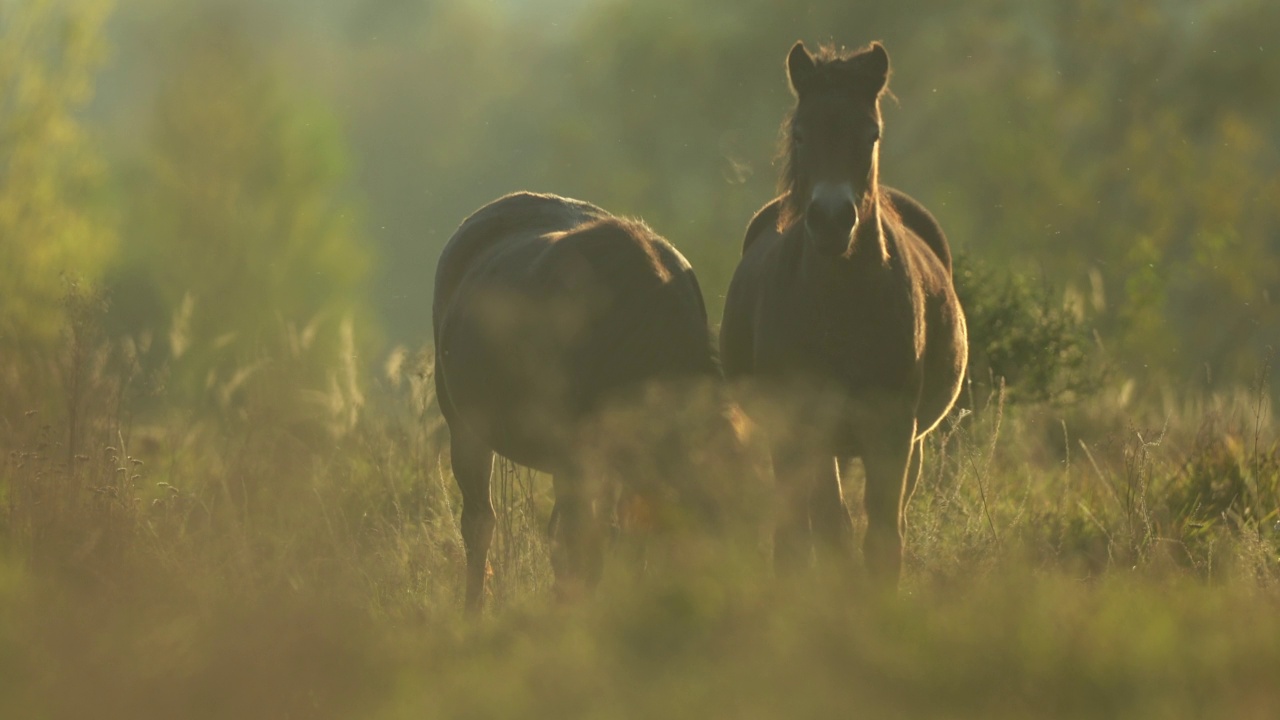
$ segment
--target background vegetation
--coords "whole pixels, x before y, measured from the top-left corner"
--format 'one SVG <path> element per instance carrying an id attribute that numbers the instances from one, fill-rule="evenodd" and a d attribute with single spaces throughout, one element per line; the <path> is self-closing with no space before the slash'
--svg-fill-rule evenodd
<path id="1" fill-rule="evenodd" d="M 1280 144 L 1280 8 L 1258 0 L 900 2 L 879 6 L 758 0 L 625 3 L 612 0 L 466 1 L 0 0 L 0 717 L 812 716 L 842 714 L 968 717 L 1274 717 L 1280 709 L 1280 466 L 1271 347 L 1280 339 Z M 516 188 L 560 192 L 643 218 L 691 258 L 717 318 L 748 217 L 773 194 L 777 127 L 790 102 L 781 61 L 795 39 L 856 45 L 882 38 L 893 56 L 895 101 L 887 103 L 883 176 L 931 206 L 959 251 L 957 279 L 973 329 L 973 373 L 961 407 L 931 442 L 925 483 L 913 502 L 904 595 L 894 602 L 822 571 L 793 588 L 771 579 L 764 542 L 715 553 L 619 549 L 602 592 L 577 606 L 555 607 L 542 532 L 550 507 L 547 483 L 509 466 L 494 471 L 501 526 L 493 560 L 491 612 L 479 622 L 460 618 L 461 550 L 443 427 L 431 399 L 427 317 L 435 257 L 459 221 L 482 203 Z M 856 467 L 847 488 L 855 508 L 861 491 Z"/>

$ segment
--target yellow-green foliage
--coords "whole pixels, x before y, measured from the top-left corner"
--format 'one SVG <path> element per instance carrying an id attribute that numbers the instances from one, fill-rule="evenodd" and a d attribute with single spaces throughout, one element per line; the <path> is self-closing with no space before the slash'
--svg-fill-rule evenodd
<path id="1" fill-rule="evenodd" d="M 275 385 L 283 390 L 274 399 L 281 421 L 322 410 L 306 398 L 336 390 L 358 405 L 359 398 L 345 375 L 331 372 L 375 335 L 363 298 L 373 256 L 359 226 L 359 207 L 344 185 L 348 170 L 340 131 L 331 112 L 286 87 L 273 69 L 275 58 L 255 47 L 232 11 L 210 11 L 186 32 L 161 80 L 151 120 L 151 148 L 130 186 L 129 236 L 114 276 L 115 322 L 136 334 L 151 333 L 171 358 L 166 388 L 174 401 L 237 410 L 237 394 L 248 383 Z"/>
<path id="2" fill-rule="evenodd" d="M 104 180 L 105 166 L 90 136 L 77 116 L 92 97 L 94 76 L 103 58 L 102 26 L 109 3 L 92 0 L 69 2 L 37 1 L 0 3 L 0 289 L 0 355 L 19 354 L 34 358 L 51 348 L 60 331 L 64 315 L 62 302 L 67 280 L 96 281 L 114 249 L 115 241 L 108 215 L 95 202 Z M 2 377 L 0 383 L 15 385 L 13 377 Z"/>
<path id="3" fill-rule="evenodd" d="M 782 65 L 786 49 L 798 39 L 855 46 L 880 38 L 891 53 L 893 99 L 885 101 L 881 180 L 917 196 L 937 216 L 955 248 L 1066 292 L 1122 371 L 1138 378 L 1138 395 L 1158 395 L 1157 383 L 1199 381 L 1225 389 L 1247 375 L 1259 352 L 1280 333 L 1277 305 L 1280 153 L 1273 128 L 1280 125 L 1280 68 L 1271 39 L 1280 31 L 1280 6 L 1265 0 L 1139 0 L 1062 3 L 1049 0 L 918 0 L 900 3 L 810 2 L 797 7 L 774 0 L 654 0 L 642 3 L 594 0 L 577 13 L 548 10 L 543 3 L 516 3 L 515 17 L 496 15 L 478 32 L 474 14 L 440 11 L 399 10 L 406 27 L 354 45 L 356 56 L 378 59 L 339 82 L 345 99 L 374 98 L 376 122 L 351 126 L 370 152 L 370 175 L 379 189 L 370 204 L 387 222 L 387 253 L 430 264 L 461 216 L 501 193 L 527 188 L 581 196 L 615 212 L 637 214 L 674 242 L 698 269 L 713 317 L 718 316 L 748 220 L 775 192 L 778 127 L 791 102 Z M 400 328 L 416 328 L 414 312 L 431 297 L 414 262 L 391 268 L 385 292 L 420 298 L 389 319 Z M 406 82 L 403 74 L 421 71 L 428 77 Z"/>

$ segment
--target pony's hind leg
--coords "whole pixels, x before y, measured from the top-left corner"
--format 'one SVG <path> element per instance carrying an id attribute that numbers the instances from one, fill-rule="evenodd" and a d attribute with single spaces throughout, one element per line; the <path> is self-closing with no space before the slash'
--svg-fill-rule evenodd
<path id="1" fill-rule="evenodd" d="M 809 495 L 808 508 L 814 542 L 820 553 L 824 552 L 840 560 L 851 560 L 853 549 L 853 531 L 852 520 L 844 503 L 841 487 L 840 471 L 841 465 L 840 458 L 831 458 L 816 465 L 814 482 Z"/>
<path id="2" fill-rule="evenodd" d="M 483 443 L 460 427 L 451 428 L 451 465 L 463 499 L 461 527 L 466 556 L 466 610 L 477 613 L 483 606 L 487 558 L 495 526 L 495 517 L 490 494 L 490 477 L 494 452 Z"/>
<path id="3" fill-rule="evenodd" d="M 902 511 L 903 515 L 903 525 L 902 529 L 904 534 L 906 529 L 905 522 L 906 511 L 922 477 L 924 449 L 924 438 L 919 438 L 914 443 L 909 466 L 907 472 Z"/>

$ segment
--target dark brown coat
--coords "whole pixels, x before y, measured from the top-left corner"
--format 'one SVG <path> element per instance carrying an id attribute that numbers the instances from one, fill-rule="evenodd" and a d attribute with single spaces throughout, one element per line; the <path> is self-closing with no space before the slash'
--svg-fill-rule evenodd
<path id="1" fill-rule="evenodd" d="M 727 377 L 744 380 L 752 401 L 746 408 L 769 433 L 780 498 L 775 553 L 782 565 L 798 565 L 809 552 L 811 532 L 840 547 L 851 541 L 851 522 L 842 502 L 838 467 L 849 458 L 860 457 L 865 467 L 867 527 L 863 553 L 873 574 L 895 586 L 900 572 L 905 507 L 921 469 L 924 437 L 937 426 L 956 400 L 968 360 L 965 320 L 952 285 L 949 246 L 937 222 L 916 200 L 878 183 L 879 99 L 888 82 L 888 55 L 878 43 L 854 54 L 824 50 L 815 57 L 798 42 L 788 58 L 788 71 L 798 104 L 784 126 L 787 162 L 782 195 L 763 208 L 749 225 L 740 262 L 727 295 L 721 331 L 721 351 Z"/>
<path id="2" fill-rule="evenodd" d="M 433 311 L 437 397 L 451 433 L 451 465 L 463 496 L 462 529 L 467 555 L 467 606 L 474 609 L 482 604 L 486 557 L 494 526 L 489 484 L 493 453 L 552 475 L 556 498 L 553 559 L 561 592 L 574 583 L 592 583 L 600 570 L 600 534 L 596 513 L 602 491 L 601 474 L 610 470 L 639 493 L 651 489 L 646 483 L 666 483 L 694 507 L 711 513 L 697 473 L 685 462 L 692 449 L 654 399 L 665 389 L 718 383 L 720 373 L 701 292 L 691 266 L 673 246 L 639 222 L 617 218 L 589 203 L 550 195 L 516 193 L 491 202 L 464 221 L 444 248 L 437 270 Z M 710 430 L 731 432 L 726 416 L 715 416 Z"/>

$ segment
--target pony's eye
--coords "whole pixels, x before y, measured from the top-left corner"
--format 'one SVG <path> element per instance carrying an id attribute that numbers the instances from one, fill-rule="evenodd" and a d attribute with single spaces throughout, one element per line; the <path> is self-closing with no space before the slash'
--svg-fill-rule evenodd
<path id="1" fill-rule="evenodd" d="M 796 147 L 803 147 L 805 140 L 805 135 L 801 128 L 793 128 L 792 135 L 793 142 Z"/>

